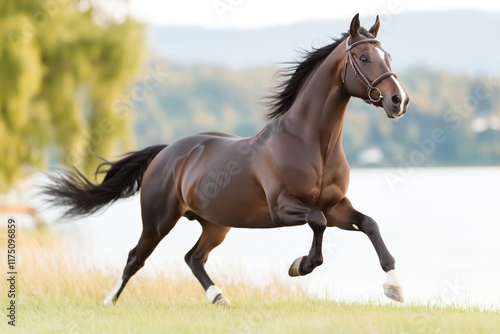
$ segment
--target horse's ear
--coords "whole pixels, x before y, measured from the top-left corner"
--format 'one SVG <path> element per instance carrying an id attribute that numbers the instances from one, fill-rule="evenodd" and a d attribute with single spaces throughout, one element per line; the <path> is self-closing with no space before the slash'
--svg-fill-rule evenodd
<path id="1" fill-rule="evenodd" d="M 351 38 L 354 38 L 358 36 L 360 28 L 359 13 L 355 15 L 351 22 L 350 29 L 350 34 Z"/>
<path id="2" fill-rule="evenodd" d="M 373 26 L 370 28 L 369 33 L 371 33 L 376 39 L 380 26 L 380 22 L 379 17 L 377 14 L 376 20 Z"/>

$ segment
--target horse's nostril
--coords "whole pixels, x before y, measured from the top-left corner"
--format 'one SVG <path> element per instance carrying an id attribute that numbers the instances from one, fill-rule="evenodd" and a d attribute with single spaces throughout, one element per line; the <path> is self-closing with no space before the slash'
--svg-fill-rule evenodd
<path id="1" fill-rule="evenodd" d="M 395 106 L 400 106 L 401 102 L 401 98 L 399 94 L 396 94 L 391 97 L 391 99 L 392 101 Z"/>
<path id="2" fill-rule="evenodd" d="M 408 96 L 405 101 L 405 102 L 404 106 L 407 107 L 408 105 L 410 100 Z"/>

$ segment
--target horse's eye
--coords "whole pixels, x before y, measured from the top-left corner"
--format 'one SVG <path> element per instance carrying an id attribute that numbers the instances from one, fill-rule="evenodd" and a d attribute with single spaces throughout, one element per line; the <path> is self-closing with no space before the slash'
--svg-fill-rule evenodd
<path id="1" fill-rule="evenodd" d="M 367 56 L 363 55 L 362 54 L 359 58 L 360 61 L 364 63 L 369 62 L 369 60 Z"/>

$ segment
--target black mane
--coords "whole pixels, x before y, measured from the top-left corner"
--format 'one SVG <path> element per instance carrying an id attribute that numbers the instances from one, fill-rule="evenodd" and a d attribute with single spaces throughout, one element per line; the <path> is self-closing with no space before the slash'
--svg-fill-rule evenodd
<path id="1" fill-rule="evenodd" d="M 303 51 L 302 59 L 296 62 L 292 62 L 290 67 L 280 70 L 279 74 L 284 78 L 284 81 L 276 87 L 277 92 L 269 97 L 270 101 L 268 102 L 269 110 L 266 114 L 267 120 L 271 120 L 285 114 L 290 108 L 294 102 L 301 88 L 304 81 L 315 68 L 324 61 L 329 54 L 341 43 L 349 36 L 349 31 L 342 34 L 340 38 L 333 38 L 333 43 L 311 51 Z M 359 32 L 369 38 L 374 38 L 365 28 L 361 27 Z"/>

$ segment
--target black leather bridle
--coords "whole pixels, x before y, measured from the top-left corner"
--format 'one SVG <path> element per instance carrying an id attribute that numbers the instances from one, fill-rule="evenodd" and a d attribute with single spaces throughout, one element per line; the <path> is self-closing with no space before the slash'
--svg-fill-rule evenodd
<path id="1" fill-rule="evenodd" d="M 397 77 L 396 73 L 389 71 L 381 75 L 372 81 L 371 81 L 364 75 L 359 66 L 353 58 L 351 50 L 355 47 L 361 44 L 370 43 L 378 43 L 379 41 L 375 39 L 369 38 L 358 41 L 353 43 L 349 45 L 350 35 L 346 40 L 346 58 L 343 79 L 343 83 L 345 84 L 347 68 L 349 62 L 356 76 L 362 83 L 367 89 L 369 100 L 365 100 L 365 102 L 370 103 L 375 103 L 380 101 L 383 97 L 382 93 L 376 86 L 383 80 L 391 76 Z M 371 93 L 375 89 L 379 94 L 377 99 L 372 98 Z"/>

